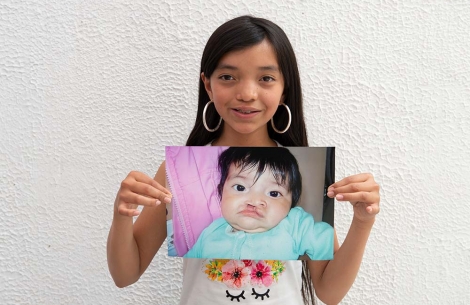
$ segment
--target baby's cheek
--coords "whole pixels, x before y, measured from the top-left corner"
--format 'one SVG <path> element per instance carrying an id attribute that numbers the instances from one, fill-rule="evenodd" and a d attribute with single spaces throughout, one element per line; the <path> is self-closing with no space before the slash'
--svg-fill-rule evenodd
<path id="1" fill-rule="evenodd" d="M 221 210 L 222 212 L 226 210 L 228 205 L 227 206 L 227 202 L 223 197 L 220 203 Z"/>
<path id="2" fill-rule="evenodd" d="M 226 219 L 230 219 L 233 217 L 234 213 L 234 206 L 230 198 L 226 198 L 221 200 L 221 209 L 222 217 L 224 217 Z M 228 197 L 227 195 L 226 197 Z"/>
<path id="3" fill-rule="evenodd" d="M 290 210 L 291 209 L 282 208 L 278 208 L 280 209 L 276 209 L 271 215 L 271 219 L 270 223 L 271 223 L 273 227 L 279 224 L 288 214 Z"/>

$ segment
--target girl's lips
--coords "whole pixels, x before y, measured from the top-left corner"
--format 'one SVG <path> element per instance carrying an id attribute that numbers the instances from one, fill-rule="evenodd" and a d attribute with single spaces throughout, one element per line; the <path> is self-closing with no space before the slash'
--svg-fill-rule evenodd
<path id="1" fill-rule="evenodd" d="M 262 112 L 260 110 L 242 109 L 233 108 L 231 109 L 235 116 L 236 116 L 243 119 L 249 119 L 255 117 L 258 113 Z"/>

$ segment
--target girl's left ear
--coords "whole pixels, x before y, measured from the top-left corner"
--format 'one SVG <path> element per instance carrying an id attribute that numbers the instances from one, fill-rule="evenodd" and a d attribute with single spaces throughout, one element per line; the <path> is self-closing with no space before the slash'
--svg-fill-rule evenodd
<path id="1" fill-rule="evenodd" d="M 212 92 L 210 83 L 210 79 L 206 77 L 205 78 L 204 72 L 201 72 L 201 79 L 204 84 L 205 89 L 207 93 L 209 96 L 210 100 L 212 100 Z"/>

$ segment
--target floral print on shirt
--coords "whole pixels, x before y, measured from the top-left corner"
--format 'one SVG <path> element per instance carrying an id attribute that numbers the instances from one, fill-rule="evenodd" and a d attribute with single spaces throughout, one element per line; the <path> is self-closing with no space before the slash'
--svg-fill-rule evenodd
<path id="1" fill-rule="evenodd" d="M 285 270 L 285 266 L 284 262 L 276 260 L 242 260 L 212 259 L 207 261 L 204 267 L 204 272 L 211 281 L 216 281 L 224 283 L 228 288 L 235 289 L 242 289 L 247 286 L 270 287 L 273 283 L 278 281 L 279 277 Z"/>

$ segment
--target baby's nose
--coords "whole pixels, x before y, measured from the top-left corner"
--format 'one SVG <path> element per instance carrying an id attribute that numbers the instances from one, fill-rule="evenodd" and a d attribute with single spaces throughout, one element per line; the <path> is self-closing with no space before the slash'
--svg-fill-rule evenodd
<path id="1" fill-rule="evenodd" d="M 259 197 L 254 197 L 256 198 L 252 198 L 251 203 L 249 203 L 255 207 L 265 207 L 267 204 L 265 200 L 263 199 L 265 198 Z"/>

